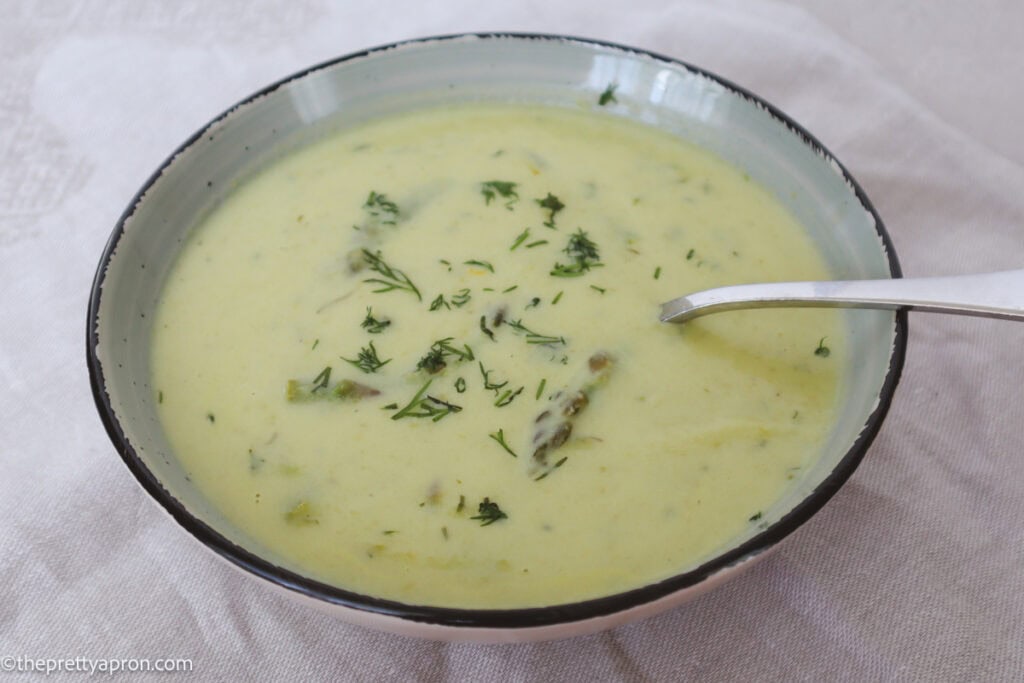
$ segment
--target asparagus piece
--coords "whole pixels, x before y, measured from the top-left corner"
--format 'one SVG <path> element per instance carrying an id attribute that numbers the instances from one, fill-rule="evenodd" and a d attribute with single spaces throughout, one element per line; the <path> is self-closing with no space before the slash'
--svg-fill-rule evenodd
<path id="1" fill-rule="evenodd" d="M 536 479 L 544 477 L 561 464 L 564 459 L 552 464 L 549 454 L 564 445 L 571 436 L 574 422 L 579 413 L 589 404 L 590 396 L 596 389 L 605 383 L 613 365 L 613 361 L 610 355 L 602 350 L 593 354 L 588 360 L 586 368 L 579 378 L 568 388 L 557 392 L 552 398 L 553 405 L 540 413 L 534 422 L 534 431 L 531 444 L 532 456 L 529 468 L 529 474 Z"/>

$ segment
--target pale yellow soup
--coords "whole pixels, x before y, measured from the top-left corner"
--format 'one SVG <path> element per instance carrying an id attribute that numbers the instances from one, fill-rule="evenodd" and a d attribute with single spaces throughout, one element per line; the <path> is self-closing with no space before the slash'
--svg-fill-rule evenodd
<path id="1" fill-rule="evenodd" d="M 167 438 L 192 481 L 224 516 L 273 560 L 315 579 L 367 595 L 417 604 L 485 608 L 514 608 L 584 600 L 646 585 L 695 567 L 752 533 L 819 455 L 835 417 L 839 381 L 845 357 L 843 321 L 835 311 L 729 312 L 677 327 L 658 322 L 659 303 L 690 291 L 737 282 L 828 278 L 825 264 L 803 229 L 770 194 L 720 159 L 673 137 L 608 115 L 536 107 L 468 104 L 401 115 L 335 133 L 270 165 L 231 194 L 194 232 L 168 279 L 157 313 L 152 352 L 153 384 Z"/>

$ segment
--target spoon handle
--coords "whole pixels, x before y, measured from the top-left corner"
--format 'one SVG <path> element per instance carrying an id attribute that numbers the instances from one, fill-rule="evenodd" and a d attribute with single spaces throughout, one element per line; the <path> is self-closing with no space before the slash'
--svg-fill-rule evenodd
<path id="1" fill-rule="evenodd" d="M 923 278 L 748 284 L 704 290 L 663 303 L 660 320 L 664 322 L 682 323 L 692 318 L 712 313 L 731 310 L 768 307 L 834 307 L 924 311 L 1018 320 L 1024 321 L 1024 269 L 982 274 Z"/>

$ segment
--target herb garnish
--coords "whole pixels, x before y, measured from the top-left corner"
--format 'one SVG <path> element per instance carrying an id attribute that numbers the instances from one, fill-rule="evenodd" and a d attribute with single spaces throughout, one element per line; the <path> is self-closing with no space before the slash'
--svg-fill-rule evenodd
<path id="1" fill-rule="evenodd" d="M 330 366 L 326 366 L 316 377 L 313 381 L 313 387 L 310 393 L 314 394 L 319 390 L 324 389 L 328 386 L 332 369 Z"/>
<path id="2" fill-rule="evenodd" d="M 457 308 L 465 305 L 471 298 L 470 289 L 464 288 L 455 294 L 451 295 L 450 299 L 451 299 L 450 303 Z"/>
<path id="3" fill-rule="evenodd" d="M 553 299 L 552 301 L 552 305 L 553 305 L 557 304 L 562 297 L 564 292 L 560 291 Z"/>
<path id="4" fill-rule="evenodd" d="M 429 310 L 432 311 L 438 310 L 442 306 L 449 310 L 451 309 L 450 305 L 445 299 L 443 294 L 439 294 L 432 302 L 429 307 Z"/>
<path id="5" fill-rule="evenodd" d="M 364 329 L 366 329 L 369 334 L 379 334 L 391 324 L 391 321 L 387 319 L 375 319 L 372 313 L 372 307 L 367 307 L 366 316 L 360 325 Z"/>
<path id="6" fill-rule="evenodd" d="M 521 320 L 509 320 L 508 325 L 517 331 L 526 335 L 527 343 L 541 345 L 566 344 L 564 337 L 539 334 L 531 330 L 522 324 Z"/>
<path id="7" fill-rule="evenodd" d="M 526 388 L 522 386 L 515 390 L 507 390 L 500 395 L 495 402 L 495 407 L 503 407 L 508 405 Z"/>
<path id="8" fill-rule="evenodd" d="M 473 265 L 484 268 L 494 274 L 494 268 L 492 264 L 488 262 L 474 259 L 472 260 L 463 261 L 465 265 Z"/>
<path id="9" fill-rule="evenodd" d="M 554 229 L 556 228 L 555 221 L 555 215 L 566 207 L 558 198 L 549 192 L 545 198 L 541 199 L 535 199 L 535 201 L 540 207 L 549 210 L 548 220 L 544 222 L 544 226 Z"/>
<path id="10" fill-rule="evenodd" d="M 511 210 L 513 205 L 518 201 L 519 197 L 516 191 L 517 183 L 513 182 L 493 180 L 481 183 L 481 193 L 485 199 L 485 204 L 489 205 L 497 196 L 507 200 L 505 204 L 506 208 Z"/>
<path id="11" fill-rule="evenodd" d="M 422 418 L 431 418 L 432 422 L 437 422 L 452 413 L 460 412 L 463 408 L 434 397 L 424 395 L 433 380 L 428 380 L 417 392 L 409 403 L 393 415 L 390 419 L 397 420 L 407 417 Z"/>
<path id="12" fill-rule="evenodd" d="M 380 222 L 387 225 L 394 225 L 399 214 L 398 206 L 384 194 L 371 191 L 363 207 L 372 216 L 376 217 L 385 216 Z"/>
<path id="13" fill-rule="evenodd" d="M 819 342 L 818 347 L 814 351 L 814 355 L 824 358 L 829 357 L 830 353 L 830 348 L 824 345 L 824 342 L 827 337 L 822 337 Z"/>
<path id="14" fill-rule="evenodd" d="M 539 240 L 529 243 L 524 247 L 528 249 L 550 243 L 548 242 L 550 241 L 542 239 L 543 240 Z"/>
<path id="15" fill-rule="evenodd" d="M 582 229 L 578 229 L 576 233 L 570 236 L 567 246 L 562 251 L 572 258 L 572 263 L 567 265 L 556 263 L 550 275 L 560 277 L 578 277 L 584 274 L 592 268 L 601 266 L 597 245 L 589 239 L 587 235 Z"/>
<path id="16" fill-rule="evenodd" d="M 592 284 L 591 283 L 590 288 L 600 293 L 600 294 L 604 294 L 606 293 L 606 289 L 598 286 Z"/>
<path id="17" fill-rule="evenodd" d="M 502 511 L 497 503 L 493 502 L 486 496 L 478 507 L 478 514 L 469 519 L 481 521 L 481 526 L 487 526 L 495 522 L 508 517 L 506 513 Z"/>
<path id="18" fill-rule="evenodd" d="M 546 378 L 542 378 L 539 384 L 536 393 L 536 397 L 535 395 L 536 400 L 540 400 L 546 385 Z"/>
<path id="19" fill-rule="evenodd" d="M 454 384 L 455 388 L 458 393 L 463 393 L 466 389 L 466 382 L 464 378 L 460 377 L 456 379 Z"/>
<path id="20" fill-rule="evenodd" d="M 478 361 L 480 371 L 483 377 L 484 387 L 485 390 L 494 390 L 496 397 L 499 393 L 500 389 L 508 384 L 508 381 L 497 383 L 490 382 L 489 376 L 492 371 L 490 370 L 486 370 L 482 362 Z"/>
<path id="21" fill-rule="evenodd" d="M 372 341 L 367 346 L 360 349 L 356 359 L 349 359 L 342 357 L 342 359 L 366 373 L 374 373 L 379 369 L 391 361 L 392 359 L 381 361 L 379 357 Z M 327 376 L 329 377 L 330 368 L 326 368 Z"/>
<path id="22" fill-rule="evenodd" d="M 504 438 L 503 429 L 499 429 L 496 433 L 489 434 L 489 437 L 494 440 L 507 452 L 514 457 L 518 457 L 516 453 L 509 447 Z"/>
<path id="23" fill-rule="evenodd" d="M 373 290 L 374 293 L 382 293 L 397 290 L 404 290 L 413 293 L 419 301 L 423 299 L 418 289 L 405 274 L 404 272 L 387 264 L 383 259 L 380 251 L 373 253 L 364 248 L 362 253 L 370 269 L 380 274 L 383 278 L 370 278 L 363 281 L 382 285 L 377 289 Z"/>
<path id="24" fill-rule="evenodd" d="M 523 242 L 529 238 L 530 231 L 528 227 L 524 229 L 524 231 L 517 236 L 510 248 L 510 251 L 513 251 L 520 246 Z"/>
<path id="25" fill-rule="evenodd" d="M 749 517 L 748 521 L 753 522 L 760 520 L 763 516 L 763 513 L 760 511 Z"/>
<path id="26" fill-rule="evenodd" d="M 208 421 L 212 424 L 215 423 L 215 415 L 212 413 L 207 413 L 206 417 Z"/>
<path id="27" fill-rule="evenodd" d="M 480 316 L 480 327 L 481 331 L 493 341 L 495 341 L 495 336 L 492 330 L 489 329 L 486 324 L 486 316 Z"/>
<path id="28" fill-rule="evenodd" d="M 417 365 L 417 369 L 424 369 L 431 374 L 435 374 L 447 366 L 446 357 L 453 356 L 459 361 L 474 360 L 474 355 L 470 347 L 464 344 L 462 350 L 451 345 L 452 337 L 448 337 L 434 342 L 425 356 L 420 359 Z"/>
<path id="29" fill-rule="evenodd" d="M 319 338 L 316 338 L 311 348 L 311 350 L 315 350 L 319 344 Z"/>
<path id="30" fill-rule="evenodd" d="M 610 83 L 598 98 L 598 102 L 599 106 L 605 106 L 610 103 L 617 103 L 618 101 L 615 96 L 615 92 L 618 86 L 618 83 Z"/>
<path id="31" fill-rule="evenodd" d="M 654 272 L 653 279 L 657 280 L 661 277 L 660 276 L 662 270 L 660 266 L 657 266 Z"/>

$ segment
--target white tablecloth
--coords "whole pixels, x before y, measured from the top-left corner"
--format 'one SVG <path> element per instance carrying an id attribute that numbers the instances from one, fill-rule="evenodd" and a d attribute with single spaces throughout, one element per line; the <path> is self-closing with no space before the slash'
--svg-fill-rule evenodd
<path id="1" fill-rule="evenodd" d="M 667 0 L 356 2 L 239 0 L 160 3 L 143 0 L 0 0 L 0 580 L 0 678 L 9 658 L 187 658 L 201 680 L 585 680 L 600 679 L 813 680 L 1022 680 L 1024 668 L 1024 324 L 914 314 L 907 366 L 889 418 L 862 466 L 829 505 L 767 560 L 719 590 L 662 616 L 602 634 L 546 644 L 515 646 L 448 645 L 406 639 L 349 626 L 278 596 L 217 561 L 151 502 L 116 455 L 95 413 L 84 364 L 85 311 L 90 282 L 105 239 L 131 196 L 168 152 L 219 111 L 270 81 L 327 58 L 398 39 L 471 30 L 512 30 L 569 33 L 641 46 L 698 64 L 763 95 L 814 132 L 858 177 L 888 226 L 908 276 L 1024 267 L 1024 98 L 1022 89 L 1024 6 L 1013 1 L 888 3 L 742 2 L 705 3 Z"/>

